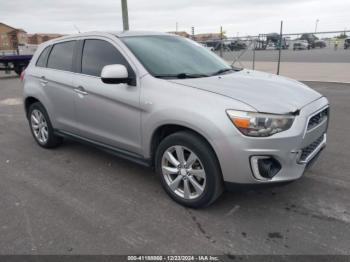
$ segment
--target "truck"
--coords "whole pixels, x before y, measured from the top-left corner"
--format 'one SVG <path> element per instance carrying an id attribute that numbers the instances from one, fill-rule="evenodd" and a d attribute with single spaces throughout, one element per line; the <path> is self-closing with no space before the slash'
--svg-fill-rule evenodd
<path id="1" fill-rule="evenodd" d="M 18 50 L 0 50 L 0 71 L 6 71 L 4 72 L 9 73 L 13 70 L 19 76 L 22 72 L 28 65 L 33 55 L 37 48 L 37 45 L 25 44 L 23 45 L 19 45 L 17 49 Z"/>
<path id="2" fill-rule="evenodd" d="M 289 45 L 286 37 L 282 37 L 277 33 L 271 33 L 269 34 L 260 34 L 256 42 L 255 49 L 257 50 L 276 49 L 280 49 L 280 48 L 284 49 L 288 49 L 289 47 Z"/>
<path id="3" fill-rule="evenodd" d="M 350 36 L 348 39 L 347 37 L 344 41 L 344 49 L 346 49 L 350 48 Z"/>
<path id="4" fill-rule="evenodd" d="M 325 41 L 323 40 L 321 40 L 313 34 L 309 33 L 305 33 L 307 34 L 302 34 L 299 40 L 304 40 L 308 42 L 310 48 L 314 49 L 315 48 L 325 48 L 327 46 Z"/>

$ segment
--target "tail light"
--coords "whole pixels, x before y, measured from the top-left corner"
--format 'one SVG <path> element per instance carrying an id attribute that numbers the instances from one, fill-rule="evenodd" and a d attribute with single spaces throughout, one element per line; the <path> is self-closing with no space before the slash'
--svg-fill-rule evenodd
<path id="1" fill-rule="evenodd" d="M 24 81 L 25 74 L 25 70 L 23 70 L 20 75 L 20 80 L 23 81 Z"/>

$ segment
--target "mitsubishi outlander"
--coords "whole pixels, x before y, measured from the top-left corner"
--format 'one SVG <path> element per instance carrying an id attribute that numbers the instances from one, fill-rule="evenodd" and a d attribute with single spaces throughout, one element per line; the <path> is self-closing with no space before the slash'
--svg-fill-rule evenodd
<path id="1" fill-rule="evenodd" d="M 93 32 L 66 36 L 46 42 L 38 48 L 24 74 L 24 92 L 25 110 L 34 139 L 41 147 L 50 148 L 58 146 L 65 137 L 88 143 L 117 155 L 147 166 L 154 167 L 167 194 L 180 204 L 191 207 L 209 206 L 228 186 L 262 185 L 293 181 L 301 177 L 309 165 L 314 161 L 326 144 L 326 134 L 329 116 L 329 103 L 325 97 L 300 82 L 272 74 L 232 67 L 214 53 L 194 41 L 178 36 L 163 33 L 127 31 L 116 33 Z"/>

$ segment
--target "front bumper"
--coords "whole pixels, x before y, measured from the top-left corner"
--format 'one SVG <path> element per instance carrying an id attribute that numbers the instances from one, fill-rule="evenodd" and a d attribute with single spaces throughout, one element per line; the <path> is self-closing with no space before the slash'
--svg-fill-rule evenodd
<path id="1" fill-rule="evenodd" d="M 326 145 L 327 139 L 326 131 L 327 132 L 329 116 L 312 128 L 308 129 L 308 124 L 311 118 L 328 107 L 328 100 L 323 97 L 307 105 L 301 109 L 292 126 L 289 130 L 274 135 L 269 137 L 260 138 L 248 137 L 243 135 L 236 130 L 234 130 L 235 135 L 228 134 L 222 139 L 220 139 L 217 153 L 225 182 L 244 184 L 255 184 L 281 182 L 291 181 L 300 178 L 303 174 L 305 170 L 315 159 Z M 257 169 L 252 160 L 257 157 L 270 157 L 278 161 L 281 166 L 280 170 L 271 178 L 266 178 L 256 174 Z"/>

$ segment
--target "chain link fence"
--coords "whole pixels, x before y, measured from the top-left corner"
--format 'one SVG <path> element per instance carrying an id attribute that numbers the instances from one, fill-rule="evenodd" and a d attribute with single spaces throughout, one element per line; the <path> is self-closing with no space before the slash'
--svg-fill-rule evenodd
<path id="1" fill-rule="evenodd" d="M 261 34 L 254 36 L 209 39 L 205 40 L 194 38 L 200 43 L 220 56 L 235 67 L 253 69 L 286 76 L 302 80 L 328 81 L 341 82 L 350 82 L 350 31 L 336 31 L 311 33 L 281 34 L 277 33 L 265 34 Z M 219 38 L 222 35 L 218 34 Z"/>

